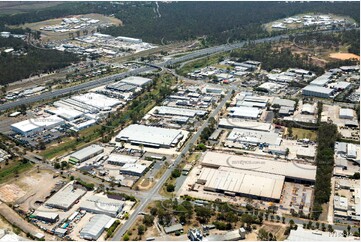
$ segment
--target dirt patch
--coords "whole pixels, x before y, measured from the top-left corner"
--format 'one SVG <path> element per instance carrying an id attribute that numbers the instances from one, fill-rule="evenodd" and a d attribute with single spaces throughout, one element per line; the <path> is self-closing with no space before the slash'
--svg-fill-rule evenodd
<path id="1" fill-rule="evenodd" d="M 13 202 L 20 198 L 26 194 L 27 193 L 18 186 L 14 184 L 7 184 L 1 187 L 0 188 L 0 200 L 4 202 Z"/>
<path id="2" fill-rule="evenodd" d="M 328 57 L 335 59 L 343 60 L 354 59 L 360 60 L 360 56 L 356 55 L 357 54 L 347 53 L 332 53 L 328 55 L 330 56 Z"/>
<path id="3" fill-rule="evenodd" d="M 265 222 L 263 226 L 261 227 L 264 229 L 269 233 L 272 233 L 275 237 L 276 235 L 277 240 L 284 240 L 285 238 L 284 232 L 285 232 L 287 226 L 284 224 L 276 224 L 268 222 Z"/>

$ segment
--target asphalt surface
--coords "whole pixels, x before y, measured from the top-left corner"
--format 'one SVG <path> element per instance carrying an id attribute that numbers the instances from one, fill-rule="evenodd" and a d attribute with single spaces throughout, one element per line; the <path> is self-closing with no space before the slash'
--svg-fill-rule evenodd
<path id="1" fill-rule="evenodd" d="M 122 240 L 123 236 L 126 232 L 130 228 L 137 218 L 138 214 L 144 210 L 153 199 L 152 198 L 156 196 L 161 188 L 164 184 L 175 168 L 181 162 L 182 158 L 189 150 L 197 140 L 201 134 L 204 129 L 208 126 L 208 121 L 211 117 L 215 117 L 228 100 L 232 97 L 232 93 L 229 89 L 228 93 L 219 104 L 215 110 L 210 114 L 208 118 L 199 129 L 188 141 L 181 152 L 175 160 L 174 164 L 171 168 L 166 170 L 166 171 L 154 187 L 148 192 L 148 196 L 145 199 L 141 200 L 139 205 L 132 214 L 122 227 L 116 232 L 112 239 L 113 241 L 117 241 Z"/>
<path id="2" fill-rule="evenodd" d="M 21 99 L 3 104 L 0 107 L 0 111 L 4 111 L 24 104 L 26 105 L 32 103 L 57 97 L 89 89 L 108 84 L 118 79 L 121 79 L 133 75 L 137 75 L 143 72 L 152 70 L 150 66 L 136 69 L 126 72 L 105 77 L 84 83 L 79 84 L 79 85 L 49 92 L 46 92 L 39 95 Z M 164 62 L 154 65 L 155 68 L 169 66 L 186 61 L 200 57 L 222 52 L 225 52 L 244 47 L 249 41 L 241 41 L 241 42 L 211 47 L 195 51 L 189 54 Z M 289 38 L 289 35 L 280 35 L 277 36 L 259 39 L 255 40 L 251 40 L 251 42 L 256 44 L 268 42 L 276 42 L 285 39 Z M 323 33 L 327 33 L 347 30 L 351 29 L 344 29 L 340 30 L 317 31 Z"/>

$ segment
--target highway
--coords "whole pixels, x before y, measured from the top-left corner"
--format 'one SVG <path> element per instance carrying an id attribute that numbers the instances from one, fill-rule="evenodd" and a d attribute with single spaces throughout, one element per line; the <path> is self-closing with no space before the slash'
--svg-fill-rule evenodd
<path id="1" fill-rule="evenodd" d="M 43 100 L 47 100 L 61 96 L 66 95 L 77 92 L 94 88 L 100 86 L 108 84 L 118 79 L 124 78 L 128 76 L 141 74 L 140 73 L 152 70 L 152 67 L 142 67 L 137 69 L 136 69 L 122 73 L 116 74 L 101 78 L 91 81 L 79 84 L 79 85 L 49 92 L 42 93 L 42 94 L 21 99 L 3 104 L 0 107 L 0 111 L 4 111 L 8 109 L 14 108 L 24 104 L 26 105 Z M 244 47 L 248 41 L 242 41 L 237 43 L 227 44 L 211 47 L 195 51 L 189 54 L 164 62 L 158 63 L 153 66 L 156 68 L 160 68 L 172 65 L 204 56 L 210 55 L 222 52 L 225 52 Z M 289 38 L 289 35 L 280 35 L 278 36 L 258 39 L 256 40 L 251 40 L 252 43 L 276 42 L 280 40 Z M 333 31 L 318 31 L 321 33 L 329 33 Z M 334 32 L 343 31 L 343 30 L 334 30 Z M 344 29 L 349 30 L 351 29 Z"/>
<path id="2" fill-rule="evenodd" d="M 158 193 L 159 191 L 173 171 L 181 161 L 183 156 L 185 155 L 197 140 L 201 134 L 204 129 L 208 126 L 208 121 L 211 117 L 215 117 L 228 100 L 232 97 L 232 92 L 233 91 L 229 90 L 227 95 L 223 99 L 216 108 L 209 116 L 207 120 L 205 120 L 202 126 L 198 130 L 188 141 L 181 152 L 175 160 L 174 164 L 171 168 L 166 171 L 154 187 L 148 192 L 148 196 L 144 199 L 141 200 L 139 205 L 132 214 L 122 227 L 116 232 L 112 239 L 114 241 L 120 241 L 127 230 L 131 228 L 135 221 L 139 213 L 143 211 Z"/>

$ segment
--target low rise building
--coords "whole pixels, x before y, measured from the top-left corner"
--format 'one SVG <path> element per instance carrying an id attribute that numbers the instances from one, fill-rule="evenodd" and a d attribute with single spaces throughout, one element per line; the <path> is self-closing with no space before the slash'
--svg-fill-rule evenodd
<path id="1" fill-rule="evenodd" d="M 46 201 L 45 204 L 47 206 L 64 210 L 69 210 L 86 192 L 87 191 L 82 189 L 74 186 L 74 180 L 66 185 Z"/>
<path id="2" fill-rule="evenodd" d="M 152 79 L 136 76 L 132 76 L 125 78 L 120 81 L 127 84 L 129 84 L 134 85 L 138 87 L 145 87 L 149 85 L 153 82 Z"/>
<path id="3" fill-rule="evenodd" d="M 15 132 L 27 137 L 45 130 L 49 130 L 55 127 L 60 126 L 63 124 L 65 124 L 65 120 L 55 115 L 52 115 L 52 116 L 26 120 L 12 124 L 11 125 L 11 129 Z"/>
<path id="4" fill-rule="evenodd" d="M 278 133 L 260 131 L 234 128 L 229 134 L 226 140 L 230 142 L 227 143 L 228 146 L 232 146 L 232 143 L 237 143 L 241 144 L 257 146 L 261 144 L 267 146 L 271 145 L 278 146 L 281 144 L 282 140 Z"/>
<path id="5" fill-rule="evenodd" d="M 167 234 L 178 232 L 182 232 L 183 230 L 183 226 L 180 224 L 176 224 L 168 227 L 164 227 L 164 232 Z"/>
<path id="6" fill-rule="evenodd" d="M 322 98 L 331 98 L 334 93 L 334 89 L 332 89 L 324 87 L 312 85 L 308 85 L 302 89 L 302 95 L 307 96 L 317 97 Z"/>
<path id="7" fill-rule="evenodd" d="M 342 119 L 348 119 L 352 120 L 354 117 L 354 110 L 347 108 L 340 108 L 339 113 L 339 118 Z"/>
<path id="8" fill-rule="evenodd" d="M 106 228 L 107 227 L 111 227 L 107 224 L 115 222 L 114 221 L 110 216 L 108 216 L 103 214 L 94 215 L 91 219 L 84 227 L 80 232 L 80 236 L 82 239 L 93 240 L 97 240 L 102 234 Z"/>
<path id="9" fill-rule="evenodd" d="M 69 162 L 74 163 L 81 163 L 93 157 L 102 153 L 103 153 L 104 149 L 102 146 L 94 144 L 91 145 L 86 147 L 78 151 L 77 151 L 70 155 Z"/>
<path id="10" fill-rule="evenodd" d="M 184 135 L 183 135 L 182 131 L 173 129 L 169 129 L 157 127 L 141 125 L 136 124 L 132 124 L 121 131 L 116 137 L 116 141 L 119 142 L 124 141 L 131 144 L 137 145 L 141 145 L 158 148 L 166 148 L 175 147 L 182 139 Z"/>
<path id="11" fill-rule="evenodd" d="M 80 209 L 95 214 L 103 214 L 107 215 L 111 217 L 115 217 L 117 216 L 119 212 L 121 212 L 124 206 L 124 202 L 122 201 L 96 195 L 94 195 L 88 198 L 80 204 Z"/>

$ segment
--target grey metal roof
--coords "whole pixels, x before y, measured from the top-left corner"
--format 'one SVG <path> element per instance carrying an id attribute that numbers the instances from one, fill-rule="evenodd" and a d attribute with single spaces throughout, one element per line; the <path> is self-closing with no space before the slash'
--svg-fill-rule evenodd
<path id="1" fill-rule="evenodd" d="M 95 154 L 103 150 L 103 147 L 99 145 L 93 144 L 75 152 L 70 156 L 73 157 L 79 160 L 81 160 L 87 157 L 92 154 Z"/>
<path id="2" fill-rule="evenodd" d="M 175 232 L 181 230 L 183 230 L 183 226 L 180 224 L 176 224 L 168 227 L 164 227 L 165 234 L 166 232 L 167 234 L 170 233 Z"/>
<path id="3" fill-rule="evenodd" d="M 99 214 L 92 217 L 92 218 L 84 227 L 80 232 L 82 236 L 86 235 L 95 238 L 97 238 L 100 232 L 101 233 L 102 232 L 107 224 L 112 218 L 109 216 L 103 214 Z"/>

